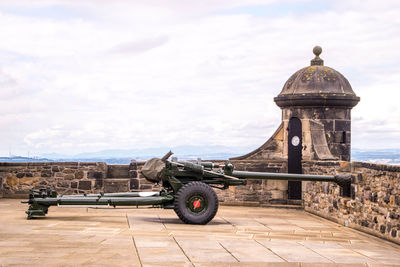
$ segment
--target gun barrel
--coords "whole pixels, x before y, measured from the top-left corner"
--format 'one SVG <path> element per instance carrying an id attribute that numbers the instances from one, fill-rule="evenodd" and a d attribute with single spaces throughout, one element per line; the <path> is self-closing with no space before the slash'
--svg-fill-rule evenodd
<path id="1" fill-rule="evenodd" d="M 322 175 L 299 174 L 274 173 L 260 172 L 237 171 L 233 171 L 231 175 L 231 176 L 239 178 L 252 179 L 267 179 L 282 180 L 305 181 L 321 181 L 336 182 L 335 176 L 329 175 L 328 176 Z"/>

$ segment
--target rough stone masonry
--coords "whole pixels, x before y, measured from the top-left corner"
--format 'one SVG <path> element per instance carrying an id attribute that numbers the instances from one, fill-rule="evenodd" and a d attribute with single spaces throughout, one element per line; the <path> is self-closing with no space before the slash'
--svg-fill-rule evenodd
<path id="1" fill-rule="evenodd" d="M 400 243 L 400 166 L 395 166 L 357 162 L 304 162 L 303 166 L 309 174 L 318 173 L 330 173 L 339 171 L 352 173 L 352 182 L 350 196 L 344 196 L 339 187 L 335 184 L 323 182 L 305 182 L 305 189 L 303 192 L 303 203 L 305 210 L 345 225 Z"/>
<path id="2" fill-rule="evenodd" d="M 49 163 L 0 163 L 0 196 L 11 197 L 26 197 L 31 188 L 37 188 L 50 187 L 55 189 L 59 192 L 67 192 L 71 194 L 84 193 L 93 193 L 102 191 L 109 192 L 124 192 L 134 190 L 145 190 L 152 189 L 153 185 L 148 183 L 146 180 L 137 170 L 145 163 L 141 162 L 133 162 L 129 165 L 108 165 L 103 162 L 92 163 L 70 162 L 65 162 Z"/>

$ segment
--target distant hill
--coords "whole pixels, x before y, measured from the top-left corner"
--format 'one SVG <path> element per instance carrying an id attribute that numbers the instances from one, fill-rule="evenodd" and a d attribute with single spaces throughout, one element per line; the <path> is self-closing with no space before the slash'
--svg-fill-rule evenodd
<path id="1" fill-rule="evenodd" d="M 221 146 L 211 146 L 207 147 L 197 146 L 179 146 L 181 147 L 169 148 L 165 147 L 145 149 L 119 150 L 106 150 L 95 152 L 81 153 L 76 155 L 48 154 L 44 154 L 39 157 L 23 157 L 19 156 L 7 157 L 0 157 L 0 162 L 67 162 L 71 161 L 86 162 L 105 162 L 108 164 L 129 164 L 132 160 L 143 161 L 153 157 L 161 157 L 170 150 L 174 151 L 174 156 L 178 157 L 178 159 L 185 160 L 200 158 L 206 160 L 216 159 L 225 160 L 237 156 L 245 154 L 254 149 L 241 147 L 233 148 Z M 369 150 L 352 148 L 352 161 L 358 161 L 396 165 L 400 165 L 400 149 Z"/>
<path id="2" fill-rule="evenodd" d="M 40 157 L 21 157 L 17 156 L 9 157 L 0 157 L 0 162 L 68 162 L 72 161 L 87 162 L 105 162 L 108 164 L 129 164 L 131 160 L 142 161 L 155 157 L 161 157 L 169 151 L 172 150 L 175 156 L 182 160 L 195 159 L 199 158 L 207 160 L 216 159 L 226 160 L 232 157 L 242 155 L 254 149 L 250 147 L 238 147 L 234 148 L 222 146 L 180 146 L 171 148 L 165 147 L 142 149 L 131 149 L 105 150 L 94 152 L 81 153 L 74 155 L 69 155 L 54 153 L 41 154 Z"/>
<path id="3" fill-rule="evenodd" d="M 17 163 L 24 162 L 50 162 L 54 161 L 46 158 L 38 157 L 27 157 L 17 156 L 13 156 L 11 157 L 0 157 L 0 162 L 8 162 L 13 163 L 13 162 Z"/>
<path id="4" fill-rule="evenodd" d="M 352 161 L 361 161 L 375 163 L 387 164 L 396 165 L 400 165 L 400 149 L 385 149 L 375 150 L 369 149 L 369 150 L 353 148 L 352 151 L 351 158 L 352 156 Z"/>
<path id="5" fill-rule="evenodd" d="M 176 147 L 164 147 L 141 149 L 125 149 L 105 150 L 94 152 L 90 152 L 80 153 L 73 156 L 53 153 L 49 154 L 41 154 L 42 157 L 54 159 L 63 159 L 67 158 L 74 159 L 84 159 L 95 158 L 99 159 L 114 158 L 125 158 L 146 159 L 154 157 L 161 157 L 169 151 L 173 151 L 175 156 L 180 157 L 184 156 L 187 157 L 206 157 L 210 159 L 210 157 L 219 157 L 215 159 L 226 159 L 230 157 L 241 155 L 247 153 L 256 148 L 248 147 L 240 147 L 212 146 L 180 146 Z"/>

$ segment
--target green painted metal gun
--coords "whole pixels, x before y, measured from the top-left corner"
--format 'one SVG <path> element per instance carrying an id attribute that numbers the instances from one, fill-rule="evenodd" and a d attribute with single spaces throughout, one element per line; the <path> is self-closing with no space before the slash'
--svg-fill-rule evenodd
<path id="1" fill-rule="evenodd" d="M 183 222 L 191 224 L 205 224 L 212 220 L 218 211 L 218 198 L 213 188 L 226 189 L 230 186 L 247 185 L 247 179 L 261 179 L 335 182 L 341 186 L 349 188 L 351 181 L 351 175 L 347 174 L 333 176 L 298 174 L 290 174 L 259 172 L 235 171 L 233 165 L 227 161 L 224 165 L 199 160 L 195 162 L 180 162 L 174 159 L 169 162 L 168 158 L 173 154 L 170 150 L 162 159 L 154 158 L 147 161 L 141 171 L 147 180 L 163 184 L 160 192 L 133 192 L 104 194 L 64 195 L 58 196 L 56 191 L 49 189 L 32 190 L 28 200 L 21 201 L 24 203 L 29 203 L 29 207 L 27 211 L 28 219 L 38 216 L 46 216 L 49 206 L 88 206 L 92 207 L 105 206 L 149 206 L 173 209 Z"/>

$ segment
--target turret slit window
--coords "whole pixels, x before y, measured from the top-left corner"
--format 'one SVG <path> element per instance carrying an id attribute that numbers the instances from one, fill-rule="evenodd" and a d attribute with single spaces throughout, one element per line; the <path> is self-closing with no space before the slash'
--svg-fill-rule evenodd
<path id="1" fill-rule="evenodd" d="M 340 143 L 346 143 L 346 131 L 343 131 L 342 134 L 342 142 Z"/>

